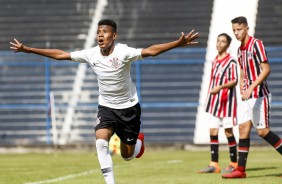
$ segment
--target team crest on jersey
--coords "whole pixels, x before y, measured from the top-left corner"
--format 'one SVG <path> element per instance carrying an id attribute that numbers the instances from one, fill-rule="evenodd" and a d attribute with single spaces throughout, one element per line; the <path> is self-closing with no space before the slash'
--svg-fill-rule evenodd
<path id="1" fill-rule="evenodd" d="M 216 72 L 219 73 L 223 73 L 224 72 L 224 68 L 218 63 L 216 63 L 215 68 L 216 68 Z"/>
<path id="2" fill-rule="evenodd" d="M 221 66 L 219 66 L 218 71 L 219 73 L 223 73 L 224 72 L 224 68 Z"/>
<path id="3" fill-rule="evenodd" d="M 116 57 L 112 58 L 109 62 L 111 62 L 111 67 L 116 69 L 120 67 L 120 62 L 118 58 Z"/>
<path id="4" fill-rule="evenodd" d="M 247 52 L 247 56 L 249 57 L 253 57 L 253 52 Z"/>

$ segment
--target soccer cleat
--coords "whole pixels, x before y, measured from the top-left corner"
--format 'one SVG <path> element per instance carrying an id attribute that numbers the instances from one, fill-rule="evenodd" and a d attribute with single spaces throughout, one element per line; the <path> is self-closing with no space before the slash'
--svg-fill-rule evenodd
<path id="1" fill-rule="evenodd" d="M 223 174 L 222 177 L 222 178 L 227 179 L 231 179 L 242 178 L 246 178 L 246 173 L 238 170 L 234 170 L 233 172 L 227 174 Z"/>
<path id="2" fill-rule="evenodd" d="M 140 158 L 143 154 L 145 150 L 144 139 L 144 134 L 140 132 L 138 136 L 138 139 L 141 140 L 142 144 L 139 154 L 134 158 Z"/>
<path id="3" fill-rule="evenodd" d="M 220 173 L 220 168 L 216 162 L 211 162 L 208 167 L 204 168 L 197 172 L 200 173 Z"/>
<path id="4" fill-rule="evenodd" d="M 230 173 L 237 169 L 238 165 L 238 163 L 236 162 L 231 162 L 229 165 L 229 166 L 222 170 L 222 173 Z"/>

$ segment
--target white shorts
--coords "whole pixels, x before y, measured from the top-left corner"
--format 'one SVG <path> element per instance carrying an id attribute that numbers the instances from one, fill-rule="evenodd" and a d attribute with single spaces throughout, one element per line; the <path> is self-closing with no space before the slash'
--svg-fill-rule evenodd
<path id="1" fill-rule="evenodd" d="M 258 129 L 266 128 L 269 127 L 270 110 L 271 102 L 271 93 L 267 96 L 258 98 L 252 98 L 244 101 L 240 100 L 239 99 L 237 111 L 238 115 L 238 123 L 241 124 L 251 120 L 254 127 Z"/>
<path id="2" fill-rule="evenodd" d="M 221 118 L 219 117 L 214 116 L 211 114 L 209 114 L 209 119 L 210 123 L 209 121 L 210 128 L 222 128 L 226 129 L 227 128 L 231 128 L 237 125 L 237 123 L 236 118 L 228 117 Z"/>

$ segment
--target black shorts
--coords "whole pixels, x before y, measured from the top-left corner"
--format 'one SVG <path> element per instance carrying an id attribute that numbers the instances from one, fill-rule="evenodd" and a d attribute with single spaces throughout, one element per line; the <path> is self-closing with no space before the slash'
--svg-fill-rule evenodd
<path id="1" fill-rule="evenodd" d="M 135 145 L 140 131 L 141 119 L 140 121 L 141 113 L 141 108 L 139 103 L 137 103 L 137 104 L 132 107 L 131 107 L 124 109 L 114 109 L 100 105 L 98 107 L 97 121 L 96 122 L 95 131 L 105 128 L 113 127 L 114 131 L 123 143 L 130 145 Z"/>

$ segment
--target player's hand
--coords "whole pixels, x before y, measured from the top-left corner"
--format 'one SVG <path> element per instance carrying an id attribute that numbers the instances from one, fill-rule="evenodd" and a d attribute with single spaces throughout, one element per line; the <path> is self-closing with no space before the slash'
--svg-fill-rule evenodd
<path id="1" fill-rule="evenodd" d="M 15 40 L 15 37 L 13 42 L 10 42 L 10 49 L 11 49 L 16 52 L 28 52 L 25 46 L 16 39 Z"/>
<path id="2" fill-rule="evenodd" d="M 251 95 L 253 90 L 250 88 L 247 89 L 247 90 L 242 93 L 242 98 L 243 102 L 244 100 L 248 100 L 249 99 Z"/>
<path id="3" fill-rule="evenodd" d="M 196 44 L 199 42 L 195 41 L 193 41 L 199 37 L 199 36 L 198 32 L 195 32 L 194 29 L 192 30 L 186 35 L 182 32 L 181 35 L 180 39 L 179 37 L 180 46 L 184 46 Z"/>
<path id="4" fill-rule="evenodd" d="M 220 93 L 218 92 L 222 89 L 221 88 L 220 86 L 217 86 L 213 88 L 210 92 L 211 94 L 215 94 Z"/>

